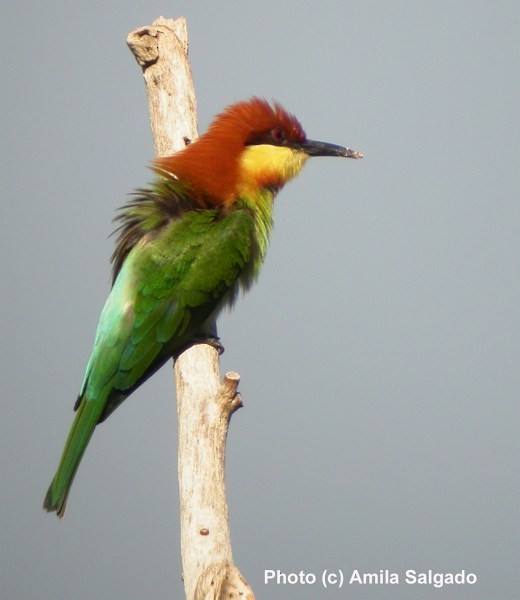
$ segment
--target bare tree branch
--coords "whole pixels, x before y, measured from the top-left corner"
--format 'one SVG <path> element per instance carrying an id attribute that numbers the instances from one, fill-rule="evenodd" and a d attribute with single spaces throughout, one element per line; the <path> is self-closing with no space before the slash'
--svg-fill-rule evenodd
<path id="1" fill-rule="evenodd" d="M 231 414 L 241 406 L 240 395 L 236 392 L 240 377 L 236 372 L 229 372 L 220 384 L 218 351 L 208 344 L 196 344 L 180 355 L 175 364 L 178 421 L 179 425 L 178 460 L 178 472 L 180 496 L 181 548 L 185 591 L 187 600 L 232 599 L 255 600 L 252 590 L 233 563 L 229 530 L 224 475 L 226 437 Z M 143 71 L 146 85 L 154 147 L 157 156 L 168 155 L 183 148 L 186 138 L 192 140 L 197 137 L 195 94 L 187 54 L 187 30 L 185 18 L 165 19 L 161 17 L 150 25 L 135 30 L 128 35 L 127 42 Z"/>

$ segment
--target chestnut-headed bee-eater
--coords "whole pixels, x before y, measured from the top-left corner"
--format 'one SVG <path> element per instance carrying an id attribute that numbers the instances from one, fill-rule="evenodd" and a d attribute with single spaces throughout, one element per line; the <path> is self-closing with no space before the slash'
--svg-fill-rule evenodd
<path id="1" fill-rule="evenodd" d="M 113 255 L 113 285 L 101 314 L 92 351 L 74 408 L 76 412 L 56 474 L 45 497 L 44 508 L 63 516 L 70 487 L 83 454 L 96 426 L 171 357 L 176 357 L 194 341 L 210 337 L 204 324 L 213 321 L 222 307 L 232 304 L 239 290 L 247 290 L 257 276 L 265 254 L 272 225 L 273 199 L 285 183 L 299 173 L 308 157 L 321 156 L 361 158 L 361 153 L 337 145 L 309 140 L 297 119 L 278 104 L 255 98 L 229 106 L 217 116 L 203 135 L 174 155 L 157 159 L 153 167 L 157 177 L 149 187 L 137 191 L 133 199 L 122 208 L 119 217 L 118 237 Z"/>

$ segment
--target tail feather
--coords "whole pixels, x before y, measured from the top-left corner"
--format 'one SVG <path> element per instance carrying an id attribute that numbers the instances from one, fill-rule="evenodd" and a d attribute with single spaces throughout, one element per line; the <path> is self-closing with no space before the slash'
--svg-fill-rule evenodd
<path id="1" fill-rule="evenodd" d="M 103 411 L 105 403 L 98 400 L 87 400 L 83 398 L 80 403 L 73 422 L 63 451 L 57 471 L 45 497 L 43 507 L 49 512 L 55 511 L 60 518 L 64 515 L 68 495 L 75 475 L 85 450 Z"/>

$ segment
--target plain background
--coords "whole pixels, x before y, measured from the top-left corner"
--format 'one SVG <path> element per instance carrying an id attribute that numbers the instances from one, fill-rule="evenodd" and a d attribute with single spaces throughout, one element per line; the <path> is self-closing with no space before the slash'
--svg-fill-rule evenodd
<path id="1" fill-rule="evenodd" d="M 228 444 L 227 479 L 234 558 L 259 598 L 372 598 L 513 599 L 518 595 L 518 541 L 519 249 L 519 4 L 513 1 L 161 2 L 160 1 L 3 2 L 2 169 L 2 356 L 0 597 L 7 600 L 165 599 L 182 597 L 178 523 L 175 404 L 169 365 L 138 391 L 96 432 L 80 468 L 63 522 L 42 511 L 41 504 L 63 446 L 100 311 L 109 289 L 112 218 L 131 190 L 151 180 L 146 164 L 153 155 L 141 72 L 124 43 L 128 32 L 160 15 L 187 17 L 201 131 L 224 105 L 255 94 L 277 99 L 300 118 L 310 138 L 348 145 L 366 153 L 363 162 L 314 158 L 276 200 L 274 235 L 258 285 L 219 324 L 226 351 L 220 367 L 239 371 L 245 407 L 233 417 Z M 461 587 L 351 585 L 341 590 L 307 586 L 264 586 L 264 569 L 316 573 L 341 568 L 347 578 L 354 569 L 366 572 L 420 570 L 476 572 L 478 584 Z"/>

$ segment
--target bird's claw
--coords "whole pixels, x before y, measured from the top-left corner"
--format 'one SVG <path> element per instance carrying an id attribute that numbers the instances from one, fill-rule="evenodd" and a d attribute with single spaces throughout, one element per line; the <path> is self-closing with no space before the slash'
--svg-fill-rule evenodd
<path id="1" fill-rule="evenodd" d="M 212 335 L 207 335 L 202 333 L 194 336 L 194 343 L 202 343 L 207 344 L 211 346 L 216 349 L 219 355 L 223 353 L 225 349 L 221 342 L 219 337 Z"/>

